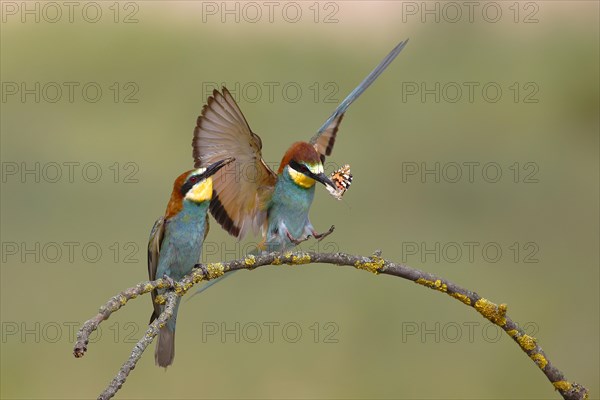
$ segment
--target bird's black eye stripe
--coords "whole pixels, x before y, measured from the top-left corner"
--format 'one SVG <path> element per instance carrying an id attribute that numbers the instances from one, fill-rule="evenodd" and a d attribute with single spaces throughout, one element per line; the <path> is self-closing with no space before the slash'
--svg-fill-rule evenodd
<path id="1" fill-rule="evenodd" d="M 184 197 L 190 189 L 201 180 L 201 176 L 199 175 L 194 175 L 189 178 L 188 179 L 181 188 L 181 193 Z"/>
<path id="2" fill-rule="evenodd" d="M 299 163 L 294 160 L 291 160 L 289 164 L 290 167 L 299 172 L 305 174 L 310 174 L 310 170 L 304 165 Z"/>

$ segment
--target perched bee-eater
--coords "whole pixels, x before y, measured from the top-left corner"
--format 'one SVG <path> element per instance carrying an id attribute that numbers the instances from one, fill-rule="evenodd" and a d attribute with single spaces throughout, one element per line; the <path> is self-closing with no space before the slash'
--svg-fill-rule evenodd
<path id="1" fill-rule="evenodd" d="M 250 230 L 263 232 L 264 250 L 275 251 L 288 249 L 311 236 L 320 239 L 332 232 L 333 226 L 327 232 L 319 233 L 315 230 L 308 217 L 309 209 L 313 200 L 316 182 L 322 183 L 335 192 L 338 187 L 324 174 L 323 161 L 331 154 L 340 122 L 350 104 L 368 88 L 401 51 L 406 44 L 407 40 L 398 44 L 381 62 L 342 102 L 309 142 L 296 142 L 285 152 L 276 174 L 267 165 L 261 156 L 262 140 L 250 128 L 240 109 L 227 89 L 223 87 L 222 92 L 215 90 L 209 98 L 199 117 L 194 131 L 193 152 L 196 167 L 207 165 L 217 160 L 232 157 L 236 160 L 218 172 L 214 179 L 214 192 L 210 207 L 210 211 L 219 224 L 232 235 L 240 239 Z"/>
<path id="2" fill-rule="evenodd" d="M 168 279 L 179 280 L 191 271 L 195 264 L 199 262 L 204 239 L 208 231 L 208 209 L 213 193 L 213 185 L 212 176 L 234 159 L 224 158 L 205 167 L 185 172 L 176 179 L 165 216 L 158 219 L 153 226 L 150 236 L 148 247 L 148 270 L 150 281 L 164 276 Z M 155 352 L 155 361 L 158 366 L 166 367 L 172 364 L 174 357 L 174 347 L 176 320 L 180 299 L 178 298 L 174 313 L 165 326 L 160 329 Z M 154 308 L 150 321 L 151 322 L 159 316 L 164 306 L 156 304 L 155 300 L 159 292 L 155 290 L 151 293 Z"/>

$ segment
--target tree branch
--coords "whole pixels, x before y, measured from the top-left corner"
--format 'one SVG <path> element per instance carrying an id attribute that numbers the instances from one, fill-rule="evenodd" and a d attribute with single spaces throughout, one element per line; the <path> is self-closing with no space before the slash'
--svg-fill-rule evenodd
<path id="1" fill-rule="evenodd" d="M 553 365 L 534 337 L 527 335 L 507 314 L 507 305 L 494 303 L 469 290 L 429 273 L 383 259 L 378 251 L 372 257 L 358 256 L 341 253 L 288 252 L 284 254 L 280 253 L 272 253 L 256 256 L 250 255 L 243 259 L 220 263 L 197 264 L 191 273 L 179 282 L 168 282 L 162 279 L 140 283 L 111 298 L 92 319 L 86 321 L 78 333 L 74 349 L 74 357 L 82 357 L 86 352 L 90 334 L 96 329 L 100 323 L 122 307 L 130 300 L 156 289 L 171 289 L 166 295 L 157 297 L 156 301 L 166 306 L 163 312 L 149 327 L 144 336 L 134 347 L 129 358 L 109 385 L 100 395 L 98 399 L 109 399 L 115 395 L 148 346 L 157 334 L 159 327 L 164 325 L 172 315 L 176 297 L 185 295 L 193 285 L 199 282 L 215 279 L 227 272 L 243 269 L 253 269 L 261 266 L 286 264 L 295 265 L 314 263 L 323 263 L 344 266 L 351 266 L 377 274 L 388 274 L 409 280 L 426 287 L 446 294 L 466 305 L 472 307 L 484 317 L 504 330 L 534 362 L 565 400 L 577 400 L 587 398 L 589 392 L 584 386 L 567 380 L 562 372 Z"/>

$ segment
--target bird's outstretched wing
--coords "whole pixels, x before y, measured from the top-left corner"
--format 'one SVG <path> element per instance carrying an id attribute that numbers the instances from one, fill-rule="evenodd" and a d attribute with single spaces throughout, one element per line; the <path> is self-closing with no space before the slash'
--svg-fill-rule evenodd
<path id="1" fill-rule="evenodd" d="M 265 163 L 261 155 L 262 143 L 260 137 L 252 132 L 244 116 L 228 90 L 224 86 L 221 92 L 214 90 L 197 121 L 192 144 L 195 167 L 201 167 L 231 157 L 236 159 L 213 175 L 213 197 L 210 204 L 211 213 L 220 225 L 232 235 L 241 239 L 250 229 L 256 232 L 264 226 L 266 219 L 265 200 L 273 190 L 277 178 L 275 174 Z"/>
<path id="2" fill-rule="evenodd" d="M 160 250 L 165 230 L 165 221 L 164 217 L 160 217 L 155 223 L 151 231 L 151 232 L 148 244 L 148 274 L 150 280 L 155 280 L 159 259 Z M 150 323 L 160 315 L 160 306 L 154 302 L 158 292 L 155 290 L 151 293 L 154 311 L 151 316 Z"/>
<path id="3" fill-rule="evenodd" d="M 332 151 L 339 125 L 346 110 L 379 76 L 396 57 L 401 51 L 407 43 L 408 39 L 399 43 L 380 63 L 349 95 L 345 98 L 321 127 L 315 135 L 311 138 L 310 143 L 314 145 L 317 151 L 321 156 L 321 160 L 324 161 L 325 157 L 330 155 Z"/>

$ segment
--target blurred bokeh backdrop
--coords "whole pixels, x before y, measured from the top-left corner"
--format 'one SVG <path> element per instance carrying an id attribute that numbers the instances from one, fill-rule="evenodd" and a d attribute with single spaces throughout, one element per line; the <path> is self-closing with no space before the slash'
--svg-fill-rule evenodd
<path id="1" fill-rule="evenodd" d="M 402 2 L 398 1 L 268 2 L 225 2 L 161 1 L 44 3 L 4 1 L 2 5 L 1 65 L 2 249 L 1 284 L 1 397 L 9 399 L 94 398 L 114 375 L 146 327 L 151 308 L 149 297 L 138 298 L 104 323 L 84 359 L 71 356 L 75 332 L 111 295 L 146 278 L 145 245 L 153 221 L 164 212 L 175 176 L 192 167 L 190 140 L 196 117 L 211 90 L 225 83 L 234 93 L 253 130 L 262 136 L 265 160 L 276 165 L 290 142 L 311 137 L 337 105 L 398 41 L 410 37 L 410 43 L 377 82 L 348 111 L 327 169 L 350 162 L 355 184 L 340 203 L 319 186 L 310 217 L 318 231 L 335 224 L 337 230 L 322 243 L 307 242 L 302 249 L 370 254 L 380 248 L 384 257 L 444 276 L 494 301 L 508 303 L 511 316 L 531 333 L 566 376 L 589 387 L 593 399 L 599 394 L 598 124 L 599 12 L 597 2 Z M 267 267 L 238 274 L 181 306 L 174 365 L 166 372 L 154 366 L 153 349 L 148 351 L 119 394 L 121 398 L 393 398 L 532 399 L 560 397 L 543 375 L 518 347 L 471 309 L 443 295 L 402 280 L 341 267 L 310 265 L 301 267 Z M 213 221 L 203 260 L 234 259 L 246 248 L 226 235 Z"/>

